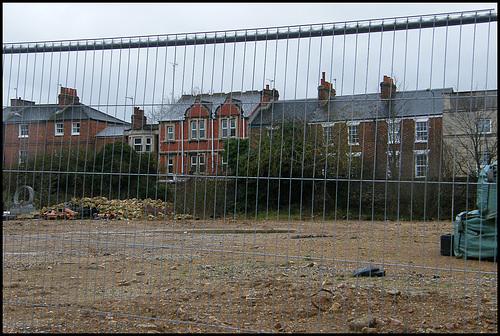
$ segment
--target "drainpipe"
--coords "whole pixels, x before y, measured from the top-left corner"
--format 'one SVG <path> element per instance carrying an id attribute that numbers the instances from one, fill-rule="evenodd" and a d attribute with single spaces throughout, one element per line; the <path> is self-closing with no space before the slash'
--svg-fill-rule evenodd
<path id="1" fill-rule="evenodd" d="M 210 118 L 211 126 L 211 171 L 212 175 L 214 171 L 214 133 L 213 128 L 214 122 L 213 118 Z"/>
<path id="2" fill-rule="evenodd" d="M 183 123 L 182 121 L 180 124 L 181 126 L 181 175 L 185 174 L 184 173 L 184 152 L 183 148 L 184 142 L 184 131 L 183 133 L 185 118 Z"/>

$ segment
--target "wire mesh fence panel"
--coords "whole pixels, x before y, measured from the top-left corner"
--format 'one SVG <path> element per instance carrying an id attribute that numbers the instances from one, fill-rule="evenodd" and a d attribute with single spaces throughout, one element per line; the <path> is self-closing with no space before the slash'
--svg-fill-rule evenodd
<path id="1" fill-rule="evenodd" d="M 3 44 L 3 332 L 368 332 L 497 332 L 497 86 L 497 14 L 490 10 L 350 22 L 141 37 Z"/>

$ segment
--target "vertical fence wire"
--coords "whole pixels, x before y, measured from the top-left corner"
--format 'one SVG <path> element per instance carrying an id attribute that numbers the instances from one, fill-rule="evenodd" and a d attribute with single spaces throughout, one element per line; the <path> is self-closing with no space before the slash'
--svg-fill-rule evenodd
<path id="1" fill-rule="evenodd" d="M 481 11 L 325 24 L 157 36 L 7 44 L 3 45 L 3 332 L 325 332 L 497 332 L 496 206 L 491 205 L 496 193 L 497 141 L 496 12 Z"/>

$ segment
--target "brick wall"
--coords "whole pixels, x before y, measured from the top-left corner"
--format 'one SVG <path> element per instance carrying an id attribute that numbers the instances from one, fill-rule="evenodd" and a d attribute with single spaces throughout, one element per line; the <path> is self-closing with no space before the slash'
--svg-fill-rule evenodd
<path id="1" fill-rule="evenodd" d="M 93 146 L 96 144 L 95 135 L 105 129 L 109 124 L 103 122 L 92 120 L 82 120 L 78 121 L 62 121 L 64 131 L 62 136 L 55 136 L 55 125 L 59 121 L 46 121 L 28 124 L 28 138 L 19 138 L 19 124 L 9 124 L 5 125 L 4 162 L 4 167 L 17 166 L 19 150 L 28 150 L 29 156 L 42 155 L 48 153 L 53 153 L 55 149 L 68 148 L 75 146 Z M 71 135 L 72 125 L 73 122 L 80 122 L 80 135 Z M 102 141 L 98 144 L 98 149 L 106 144 Z M 113 140 L 109 139 L 105 143 Z"/>

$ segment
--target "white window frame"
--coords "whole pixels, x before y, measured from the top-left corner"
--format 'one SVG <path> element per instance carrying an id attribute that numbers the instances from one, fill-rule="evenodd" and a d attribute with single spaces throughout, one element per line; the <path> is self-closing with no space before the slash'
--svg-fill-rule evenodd
<path id="1" fill-rule="evenodd" d="M 221 121 L 221 130 L 222 130 L 221 134 L 221 138 L 227 138 L 228 136 L 228 119 L 226 118 L 222 118 Z"/>
<path id="2" fill-rule="evenodd" d="M 200 173 L 205 173 L 205 156 L 203 154 L 199 154 L 198 157 L 198 164 L 197 171 Z"/>
<path id="3" fill-rule="evenodd" d="M 190 158 L 190 169 L 193 174 L 205 173 L 206 164 L 205 163 L 205 159 L 206 159 L 204 154 L 199 154 L 197 155 L 191 155 Z"/>
<path id="4" fill-rule="evenodd" d="M 398 169 L 398 173 L 399 173 L 401 165 L 401 158 L 400 151 L 390 151 L 388 152 L 387 153 L 387 171 L 386 173 L 388 178 L 392 178 L 393 174 L 392 173 L 391 168 L 389 164 L 389 157 L 396 156 L 396 168 Z"/>
<path id="5" fill-rule="evenodd" d="M 224 155 L 221 155 L 221 162 L 222 172 L 226 172 L 228 167 L 228 163 L 225 159 Z"/>
<path id="6" fill-rule="evenodd" d="M 206 136 L 205 131 L 206 133 L 206 129 L 205 120 L 204 119 L 200 119 L 199 121 L 198 119 L 198 139 L 205 139 Z"/>
<path id="7" fill-rule="evenodd" d="M 27 163 L 28 156 L 29 154 L 28 150 L 19 150 L 18 164 L 21 165 L 23 165 Z"/>
<path id="8" fill-rule="evenodd" d="M 79 122 L 72 122 L 71 135 L 80 135 L 80 133 L 81 123 Z"/>
<path id="9" fill-rule="evenodd" d="M 429 150 L 414 150 L 414 157 L 415 177 L 418 178 L 423 178 L 427 177 L 428 170 L 429 168 Z M 426 161 L 425 165 L 423 165 L 419 164 L 418 159 L 418 157 L 423 157 L 421 156 L 425 156 L 425 161 Z M 425 173 L 421 175 L 421 169 L 420 171 L 419 166 L 420 168 L 423 166 L 425 167 Z"/>
<path id="10" fill-rule="evenodd" d="M 169 141 L 174 141 L 175 137 L 175 133 L 174 125 L 167 125 L 166 128 L 166 140 Z"/>
<path id="11" fill-rule="evenodd" d="M 55 136 L 63 136 L 64 134 L 64 123 L 55 123 Z"/>
<path id="12" fill-rule="evenodd" d="M 191 155 L 190 158 L 190 170 L 192 173 L 196 173 L 197 171 L 197 166 L 198 168 L 197 161 L 197 155 Z"/>
<path id="13" fill-rule="evenodd" d="M 481 134 L 488 134 L 492 133 L 492 123 L 491 119 L 487 118 L 483 118 L 476 121 L 476 133 Z M 484 131 L 486 124 L 487 122 L 487 131 Z"/>
<path id="14" fill-rule="evenodd" d="M 359 128 L 360 122 L 348 122 L 347 125 L 347 131 L 348 141 L 348 145 L 359 145 Z M 353 130 L 356 129 L 356 133 L 354 135 L 352 131 Z M 353 140 L 357 140 L 358 141 L 353 141 Z"/>
<path id="15" fill-rule="evenodd" d="M 136 152 L 142 152 L 143 147 L 142 144 L 142 137 L 134 137 L 133 140 L 133 147 Z M 140 147 L 138 151 L 137 146 L 141 146 Z M 139 139 L 139 143 L 138 141 Z"/>
<path id="16" fill-rule="evenodd" d="M 236 137 L 236 119 L 234 118 L 230 118 L 229 121 L 229 136 L 232 137 Z"/>
<path id="17" fill-rule="evenodd" d="M 174 174 L 174 157 L 172 156 L 168 156 L 167 159 L 167 173 L 172 174 Z"/>
<path id="18" fill-rule="evenodd" d="M 20 124 L 19 127 L 19 138 L 28 138 L 29 136 L 29 124 Z"/>
<path id="19" fill-rule="evenodd" d="M 145 152 L 152 152 L 152 138 L 150 137 L 146 137 L 145 140 Z"/>
<path id="20" fill-rule="evenodd" d="M 387 120 L 387 126 L 388 144 L 399 144 L 401 140 L 400 132 L 401 130 L 401 120 L 396 119 L 394 120 Z"/>
<path id="21" fill-rule="evenodd" d="M 235 136 L 237 135 L 236 128 L 236 119 L 234 118 L 221 118 L 221 138 L 237 137 Z"/>
<path id="22" fill-rule="evenodd" d="M 420 119 L 415 119 L 415 142 L 419 142 L 423 143 L 428 142 L 428 136 L 429 128 L 428 124 L 429 118 L 418 118 Z M 424 131 L 420 130 L 419 129 L 419 125 L 423 125 L 421 124 L 425 124 L 425 139 L 423 139 L 423 137 Z"/>
<path id="23" fill-rule="evenodd" d="M 327 145 L 333 144 L 333 133 L 334 129 L 333 126 L 323 126 L 323 128 L 327 143 Z"/>
<path id="24" fill-rule="evenodd" d="M 190 124 L 190 139 L 193 140 L 204 140 L 206 136 L 206 126 L 205 119 L 191 119 Z"/>

